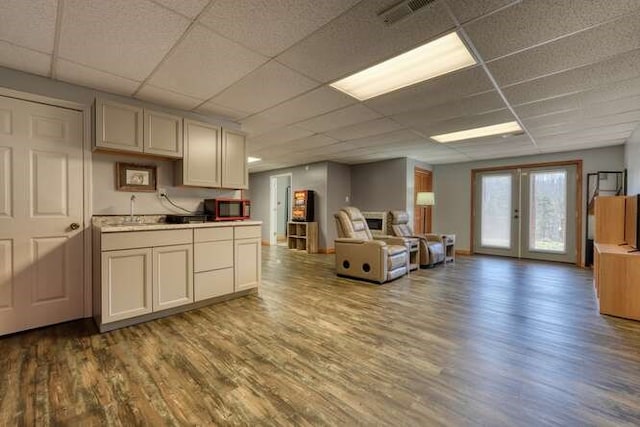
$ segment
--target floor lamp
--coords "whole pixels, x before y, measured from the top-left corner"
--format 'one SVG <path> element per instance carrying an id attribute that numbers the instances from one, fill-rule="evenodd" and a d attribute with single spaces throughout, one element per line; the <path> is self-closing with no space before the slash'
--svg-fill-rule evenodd
<path id="1" fill-rule="evenodd" d="M 435 197 L 433 192 L 418 192 L 416 198 L 416 205 L 425 208 L 431 206 L 435 205 Z M 426 212 L 423 212 L 423 234 L 427 234 L 427 221 Z"/>

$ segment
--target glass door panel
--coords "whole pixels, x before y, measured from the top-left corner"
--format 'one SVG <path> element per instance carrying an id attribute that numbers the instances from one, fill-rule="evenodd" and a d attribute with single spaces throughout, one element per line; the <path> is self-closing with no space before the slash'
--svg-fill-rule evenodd
<path id="1" fill-rule="evenodd" d="M 558 253 L 566 253 L 566 230 L 567 196 L 566 192 L 567 172 L 563 171 L 553 171 L 531 172 L 529 181 L 530 185 L 529 198 L 529 251 L 542 251 Z"/>
<path id="2" fill-rule="evenodd" d="M 481 201 L 481 246 L 489 248 L 505 248 L 507 249 L 512 247 L 511 225 L 512 199 L 512 174 L 504 175 L 490 175 L 481 177 L 482 198 Z"/>

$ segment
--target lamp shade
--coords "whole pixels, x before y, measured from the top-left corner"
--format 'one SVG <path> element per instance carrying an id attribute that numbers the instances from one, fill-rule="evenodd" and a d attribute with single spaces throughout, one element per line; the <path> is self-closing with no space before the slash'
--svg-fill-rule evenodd
<path id="1" fill-rule="evenodd" d="M 430 206 L 435 205 L 435 197 L 433 192 L 418 192 L 416 198 L 416 205 L 421 206 Z"/>

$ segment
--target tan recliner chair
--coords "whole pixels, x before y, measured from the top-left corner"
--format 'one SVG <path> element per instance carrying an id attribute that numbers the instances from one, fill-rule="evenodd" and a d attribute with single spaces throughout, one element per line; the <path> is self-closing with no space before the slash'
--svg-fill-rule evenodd
<path id="1" fill-rule="evenodd" d="M 335 215 L 338 237 L 335 241 L 335 250 L 336 270 L 338 275 L 347 276 L 382 283 L 392 280 L 407 274 L 409 255 L 402 239 L 382 235 L 379 239 L 374 240 L 365 220 L 359 209 L 352 207 L 344 207 Z"/>
<path id="2" fill-rule="evenodd" d="M 420 267 L 425 268 L 433 266 L 445 260 L 445 250 L 441 238 L 437 234 L 415 235 L 408 224 L 409 220 L 409 215 L 403 211 L 391 211 L 389 214 L 389 234 L 396 236 L 420 238 Z"/>

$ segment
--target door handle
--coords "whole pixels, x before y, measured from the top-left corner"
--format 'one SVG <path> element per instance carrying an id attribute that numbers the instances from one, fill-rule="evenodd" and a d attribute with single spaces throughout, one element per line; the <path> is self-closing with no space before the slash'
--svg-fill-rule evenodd
<path id="1" fill-rule="evenodd" d="M 72 231 L 78 230 L 80 227 L 80 225 L 79 224 L 74 222 L 75 223 L 71 223 L 69 227 Z"/>

